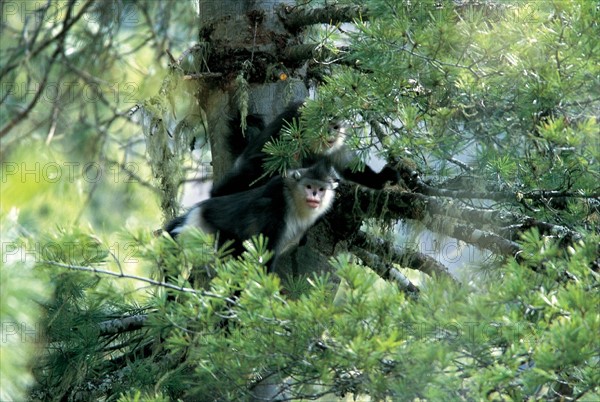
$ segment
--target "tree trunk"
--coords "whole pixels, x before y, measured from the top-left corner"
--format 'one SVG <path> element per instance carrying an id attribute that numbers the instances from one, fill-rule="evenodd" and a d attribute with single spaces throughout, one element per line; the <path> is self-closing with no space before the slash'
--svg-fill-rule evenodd
<path id="1" fill-rule="evenodd" d="M 200 6 L 201 39 L 208 43 L 210 50 L 206 60 L 207 72 L 218 73 L 218 77 L 206 78 L 198 93 L 199 104 L 206 116 L 211 148 L 214 180 L 219 180 L 230 168 L 233 162 L 227 143 L 228 119 L 233 118 L 240 109 L 247 108 L 247 113 L 261 114 L 267 123 L 280 113 L 289 103 L 305 99 L 309 92 L 306 82 L 306 62 L 286 61 L 284 56 L 288 48 L 303 43 L 298 30 L 288 31 L 279 15 L 284 7 L 294 3 L 289 1 L 262 1 L 244 2 L 230 0 L 221 2 L 203 1 Z M 327 270 L 327 258 L 310 247 L 301 247 L 284 257 L 278 265 L 284 274 Z M 317 243 L 314 234 L 309 234 L 309 245 Z M 333 242 L 322 246 L 332 250 Z M 244 85 L 240 85 L 239 76 L 243 77 Z"/>
<path id="2" fill-rule="evenodd" d="M 278 14 L 286 5 L 294 4 L 294 1 L 252 1 L 226 0 L 217 2 L 211 1 L 200 1 L 201 39 L 208 43 L 210 50 L 206 65 L 211 73 L 219 72 L 219 76 L 204 84 L 198 93 L 199 104 L 207 118 L 213 165 L 213 180 L 219 180 L 231 167 L 233 158 L 227 145 L 228 120 L 245 108 L 248 114 L 261 114 L 267 124 L 290 103 L 305 99 L 309 92 L 306 83 L 306 62 L 283 62 L 285 51 L 288 47 L 302 43 L 298 30 L 291 32 L 287 30 Z M 278 265 L 280 274 L 295 274 L 327 269 L 327 258 L 308 247 L 300 247 L 282 258 Z M 256 400 L 275 400 L 285 397 L 284 380 L 276 376 L 256 385 L 252 391 Z M 314 238 L 308 244 L 315 244 Z"/>
<path id="3" fill-rule="evenodd" d="M 278 10 L 294 2 L 286 1 L 262 1 L 242 2 L 235 0 L 218 1 L 200 1 L 201 41 L 208 43 L 210 50 L 204 61 L 209 73 L 220 73 L 218 78 L 208 78 L 198 93 L 199 105 L 206 112 L 211 147 L 214 179 L 218 180 L 230 168 L 233 161 L 226 144 L 227 120 L 235 115 L 238 109 L 247 107 L 247 112 L 261 114 L 267 122 L 283 110 L 288 103 L 306 98 L 308 90 L 304 83 L 306 70 L 304 64 L 286 65 L 280 62 L 283 51 L 287 46 L 301 42 L 300 38 L 295 34 L 288 32 L 279 17 Z M 286 71 L 285 76 L 275 75 L 275 71 Z M 243 77 L 246 86 L 240 84 L 239 77 Z"/>

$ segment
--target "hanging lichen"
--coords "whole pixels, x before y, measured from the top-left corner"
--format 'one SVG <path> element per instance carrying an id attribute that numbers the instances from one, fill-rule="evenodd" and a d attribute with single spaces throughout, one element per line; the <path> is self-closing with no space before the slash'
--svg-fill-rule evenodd
<path id="1" fill-rule="evenodd" d="M 243 132 L 245 133 L 246 127 L 246 118 L 248 114 L 249 96 L 249 84 L 245 77 L 244 71 L 241 71 L 237 76 L 235 80 L 236 87 L 235 96 L 236 101 L 238 109 L 240 113 L 241 127 Z"/>
<path id="2" fill-rule="evenodd" d="M 182 167 L 185 152 L 189 143 L 187 126 L 185 118 L 177 121 L 175 117 L 175 97 L 178 84 L 178 78 L 173 72 L 165 78 L 158 95 L 146 100 L 142 106 L 142 127 L 146 142 L 146 150 L 153 177 L 157 184 L 160 196 L 160 206 L 166 222 L 178 214 L 178 206 L 176 201 L 178 188 L 184 176 Z"/>

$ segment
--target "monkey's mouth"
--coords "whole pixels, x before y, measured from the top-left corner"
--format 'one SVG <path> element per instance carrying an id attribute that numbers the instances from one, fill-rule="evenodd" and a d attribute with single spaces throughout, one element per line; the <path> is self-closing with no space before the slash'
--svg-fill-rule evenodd
<path id="1" fill-rule="evenodd" d="M 320 201 L 312 199 L 306 199 L 306 202 L 309 207 L 315 209 L 319 207 L 320 203 Z"/>

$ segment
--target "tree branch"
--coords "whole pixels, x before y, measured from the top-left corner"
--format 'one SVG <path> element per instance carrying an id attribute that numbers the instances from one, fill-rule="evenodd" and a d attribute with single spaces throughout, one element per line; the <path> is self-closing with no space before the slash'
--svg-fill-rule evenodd
<path id="1" fill-rule="evenodd" d="M 432 214 L 438 215 L 442 217 L 449 217 L 462 220 L 472 225 L 474 223 L 491 226 L 500 230 L 505 230 L 506 228 L 499 228 L 503 225 L 507 225 L 512 231 L 510 236 L 502 235 L 513 240 L 517 238 L 517 234 L 522 233 L 528 229 L 535 227 L 544 235 L 548 235 L 557 236 L 561 238 L 568 238 L 576 240 L 581 238 L 581 234 L 564 226 L 549 223 L 540 221 L 525 215 L 515 213 L 499 209 L 497 210 L 478 208 L 455 204 L 450 201 L 415 193 L 414 197 L 427 205 L 427 211 Z"/>
<path id="2" fill-rule="evenodd" d="M 435 232 L 444 234 L 465 242 L 501 255 L 514 256 L 520 251 L 519 245 L 494 233 L 474 228 L 467 224 L 461 224 L 445 215 L 440 219 L 438 214 L 430 213 L 429 203 L 435 204 L 435 200 L 430 197 L 426 197 L 420 194 L 399 191 L 392 189 L 383 191 L 384 196 L 373 197 L 374 192 L 359 188 L 352 200 L 355 206 L 367 212 L 368 217 L 395 219 L 404 218 L 417 220 L 421 222 L 429 229 Z"/>
<path id="3" fill-rule="evenodd" d="M 367 10 L 363 7 L 354 5 L 348 6 L 330 5 L 320 8 L 307 8 L 301 7 L 285 6 L 279 14 L 283 21 L 287 29 L 293 32 L 297 31 L 305 26 L 317 24 L 328 24 L 335 25 L 339 23 L 355 21 L 355 19 L 368 20 Z"/>
<path id="4" fill-rule="evenodd" d="M 480 248 L 486 249 L 500 255 L 516 257 L 521 250 L 520 246 L 514 242 L 494 233 L 474 228 L 468 225 L 455 222 L 449 219 L 436 220 L 432 219 L 426 219 L 422 221 L 426 227 L 433 231 L 445 234 L 454 238 L 476 246 Z"/>
<path id="5" fill-rule="evenodd" d="M 78 271 L 91 272 L 97 274 L 105 275 L 114 277 L 131 279 L 147 283 L 153 285 L 165 288 L 193 294 L 225 300 L 225 301 L 235 304 L 235 300 L 210 292 L 175 285 L 170 283 L 159 281 L 144 277 L 128 274 L 121 272 L 115 272 L 98 268 L 66 264 L 53 261 L 42 261 L 41 264 L 59 267 Z"/>
<path id="6" fill-rule="evenodd" d="M 412 188 L 423 194 L 451 198 L 476 199 L 482 199 L 496 201 L 517 201 L 521 199 L 530 199 L 539 201 L 545 199 L 561 197 L 586 198 L 596 198 L 600 197 L 600 193 L 585 194 L 553 190 L 549 190 L 539 189 L 526 192 L 490 191 L 481 192 L 470 190 L 452 190 L 433 187 L 423 181 L 418 172 L 414 170 L 408 165 L 403 163 L 398 163 L 398 169 L 403 180 Z"/>
<path id="7" fill-rule="evenodd" d="M 398 163 L 398 169 L 402 178 L 407 185 L 418 192 L 427 195 L 434 196 L 438 196 L 450 198 L 477 199 L 483 199 L 495 201 L 517 201 L 517 195 L 512 193 L 504 192 L 479 192 L 471 190 L 452 190 L 436 188 L 425 183 L 418 173 L 405 163 Z"/>
<path id="8" fill-rule="evenodd" d="M 412 250 L 402 250 L 391 242 L 372 236 L 367 235 L 364 231 L 359 231 L 353 239 L 353 247 L 357 247 L 366 249 L 379 256 L 384 255 L 392 262 L 413 269 L 420 271 L 430 276 L 437 275 L 453 279 L 446 267 L 433 258 L 422 253 Z"/>
<path id="9" fill-rule="evenodd" d="M 72 26 L 83 17 L 87 10 L 96 1 L 92 0 L 88 0 L 82 7 L 78 13 L 71 19 L 70 19 L 73 8 L 78 2 L 70 1 L 63 24 L 63 29 L 54 36 L 44 41 L 28 55 L 27 59 L 20 60 L 5 67 L 0 73 L 0 78 L 2 78 L 12 70 L 18 66 L 24 60 L 30 60 L 35 57 L 53 42 L 57 40 L 61 42 L 60 48 L 66 35 Z M 40 24 L 44 23 L 47 19 L 40 19 Z"/>
<path id="10" fill-rule="evenodd" d="M 38 102 L 45 90 L 49 75 L 59 54 L 63 53 L 66 34 L 76 21 L 80 19 L 91 4 L 93 0 L 88 0 L 77 15 L 71 19 L 71 14 L 76 2 L 69 2 L 62 30 L 55 36 L 45 41 L 29 55 L 28 59 L 32 59 L 47 46 L 54 41 L 58 41 L 57 47 L 51 56 L 48 66 L 41 83 L 40 83 L 34 96 L 29 104 L 0 130 L 0 139 L 7 134 L 17 125 L 28 116 Z M 5 75 L 12 69 L 17 66 L 20 62 L 7 67 L 0 73 L 0 77 Z"/>
<path id="11" fill-rule="evenodd" d="M 149 317 L 145 314 L 137 315 L 121 318 L 101 322 L 98 324 L 100 331 L 100 336 L 114 335 L 126 332 L 134 331 L 142 328 L 146 322 Z"/>
<path id="12" fill-rule="evenodd" d="M 393 282 L 402 290 L 406 292 L 413 297 L 416 297 L 420 291 L 408 278 L 390 264 L 386 263 L 377 255 L 368 251 L 360 247 L 354 246 L 349 249 L 353 253 L 378 274 L 382 278 Z"/>
<path id="13" fill-rule="evenodd" d="M 354 66 L 354 62 L 352 58 L 347 55 L 351 53 L 351 49 L 343 46 L 339 47 L 334 51 L 325 47 L 318 43 L 309 43 L 286 47 L 282 55 L 282 60 L 295 63 L 307 60 L 316 60 L 322 63 L 336 63 Z"/>

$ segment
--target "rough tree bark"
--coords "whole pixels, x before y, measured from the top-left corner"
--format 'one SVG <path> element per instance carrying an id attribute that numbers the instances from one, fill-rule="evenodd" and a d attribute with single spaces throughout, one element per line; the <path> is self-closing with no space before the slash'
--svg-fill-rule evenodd
<path id="1" fill-rule="evenodd" d="M 243 2 L 232 0 L 218 1 L 200 1 L 200 40 L 208 44 L 209 50 L 203 64 L 209 73 L 219 73 L 217 77 L 208 78 L 204 80 L 198 93 L 199 104 L 207 116 L 213 162 L 214 178 L 218 179 L 231 167 L 232 159 L 224 141 L 227 128 L 227 119 L 233 116 L 238 108 L 247 108 L 247 112 L 262 114 L 267 121 L 282 111 L 288 101 L 303 99 L 307 96 L 308 90 L 304 84 L 305 72 L 301 65 L 283 65 L 280 61 L 281 50 L 300 41 L 300 36 L 289 32 L 285 27 L 277 12 L 290 3 L 289 1 Z M 285 69 L 287 72 L 285 81 L 275 74 L 267 73 Z M 237 79 L 243 77 L 243 84 Z"/>

